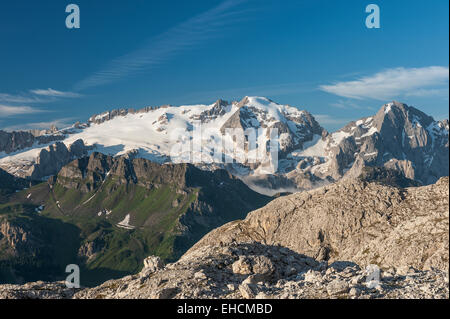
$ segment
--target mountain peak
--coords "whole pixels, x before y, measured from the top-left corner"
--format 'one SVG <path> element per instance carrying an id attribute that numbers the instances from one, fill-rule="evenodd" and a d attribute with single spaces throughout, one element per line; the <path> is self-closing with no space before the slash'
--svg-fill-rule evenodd
<path id="1" fill-rule="evenodd" d="M 398 109 L 402 111 L 402 112 L 406 109 L 408 109 L 408 105 L 404 103 L 400 102 L 394 100 L 394 101 L 387 103 L 381 107 L 380 111 L 383 110 L 384 114 L 387 114 L 393 111 L 393 109 Z"/>

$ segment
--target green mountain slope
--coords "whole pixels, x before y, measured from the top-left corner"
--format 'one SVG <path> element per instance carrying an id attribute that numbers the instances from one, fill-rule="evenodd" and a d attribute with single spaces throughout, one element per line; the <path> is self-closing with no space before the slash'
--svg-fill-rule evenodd
<path id="1" fill-rule="evenodd" d="M 65 266 L 70 263 L 78 264 L 82 267 L 81 282 L 85 285 L 92 285 L 114 278 L 139 271 L 142 266 L 142 260 L 149 255 L 158 255 L 168 262 L 178 258 L 207 232 L 230 221 L 244 218 L 248 212 L 265 205 L 271 198 L 255 193 L 239 180 L 221 170 L 210 172 L 200 170 L 189 164 L 173 164 L 159 165 L 143 159 L 114 158 L 98 153 L 94 153 L 89 157 L 76 160 L 61 169 L 58 175 L 48 181 L 11 195 L 8 202 L 0 207 L 0 228 L 9 223 L 19 228 L 16 232 L 27 234 L 22 244 L 33 249 L 12 248 L 10 236 L 0 235 L 0 254 L 4 262 L 0 266 L 0 282 L 14 282 L 23 278 L 27 281 L 48 278 L 63 279 Z M 20 268 L 22 264 L 29 268 Z"/>

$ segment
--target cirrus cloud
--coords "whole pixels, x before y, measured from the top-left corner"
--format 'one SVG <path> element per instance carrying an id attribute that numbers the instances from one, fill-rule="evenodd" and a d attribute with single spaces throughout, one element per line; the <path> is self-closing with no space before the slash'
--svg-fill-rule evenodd
<path id="1" fill-rule="evenodd" d="M 1 105 L 0 103 L 0 116 L 5 117 L 15 116 L 17 115 L 30 114 L 34 113 L 47 112 L 44 110 L 35 108 L 28 106 L 21 106 Z"/>
<path id="2" fill-rule="evenodd" d="M 82 96 L 80 94 L 71 92 L 65 92 L 56 90 L 49 88 L 47 89 L 40 89 L 30 90 L 30 92 L 36 95 L 50 97 L 73 98 Z"/>
<path id="3" fill-rule="evenodd" d="M 389 100 L 401 96 L 412 96 L 417 95 L 419 91 L 421 96 L 441 95 L 448 94 L 449 68 L 441 66 L 432 66 L 420 68 L 404 68 L 402 67 L 385 70 L 369 76 L 362 77 L 356 80 L 351 81 L 339 82 L 329 85 L 321 85 L 319 88 L 323 91 L 343 97 L 357 99 L 361 99 Z"/>
<path id="4" fill-rule="evenodd" d="M 245 18 L 246 9 L 238 9 L 240 5 L 247 2 L 249 0 L 224 0 L 216 6 L 203 13 L 197 15 L 175 26 L 159 35 L 154 38 L 150 39 L 140 48 L 125 55 L 118 57 L 111 61 L 101 69 L 76 84 L 74 89 L 77 91 L 108 84 L 159 65 L 165 62 L 177 54 L 196 47 L 207 40 L 220 36 L 223 29 L 228 26 Z"/>
<path id="5" fill-rule="evenodd" d="M 9 103 L 39 103 L 43 101 L 39 98 L 34 96 L 24 95 L 15 95 L 3 93 L 0 93 L 0 102 Z"/>

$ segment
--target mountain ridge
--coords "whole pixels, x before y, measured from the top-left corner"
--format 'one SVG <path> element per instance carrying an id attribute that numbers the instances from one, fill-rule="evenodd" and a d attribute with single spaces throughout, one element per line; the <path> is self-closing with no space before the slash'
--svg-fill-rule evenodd
<path id="1" fill-rule="evenodd" d="M 240 101 L 230 102 L 219 100 L 209 105 L 147 107 L 140 110 L 120 109 L 94 115 L 84 124 L 77 123 L 69 128 L 55 132 L 59 140 L 35 147 L 0 156 L 0 167 L 12 174 L 23 178 L 36 179 L 46 178 L 57 173 L 60 167 L 72 160 L 96 151 L 115 156 L 123 155 L 145 158 L 158 163 L 191 162 L 197 153 L 179 153 L 173 158 L 171 153 L 173 145 L 189 145 L 196 123 L 201 123 L 206 132 L 202 138 L 202 144 L 205 148 L 201 156 L 206 163 L 194 163 L 199 167 L 206 170 L 225 169 L 242 179 L 251 188 L 270 195 L 288 190 L 293 191 L 307 190 L 345 178 L 356 178 L 365 166 L 374 166 L 397 170 L 407 178 L 418 181 L 423 184 L 433 184 L 439 177 L 448 175 L 448 120 L 438 121 L 415 108 L 396 101 L 383 105 L 375 115 L 350 122 L 338 131 L 330 133 L 323 129 L 310 113 L 287 105 L 281 105 L 263 97 L 246 97 Z M 278 171 L 267 174 L 263 169 L 265 163 L 259 159 L 255 162 L 243 161 L 235 154 L 224 153 L 234 159 L 233 163 L 214 162 L 209 154 L 225 143 L 228 137 L 224 136 L 226 129 L 262 129 L 257 138 L 257 145 L 267 146 L 270 138 L 270 129 L 277 129 L 279 134 L 278 145 Z M 242 152 L 249 154 L 248 143 L 244 142 Z M 72 150 L 74 142 L 78 146 Z"/>

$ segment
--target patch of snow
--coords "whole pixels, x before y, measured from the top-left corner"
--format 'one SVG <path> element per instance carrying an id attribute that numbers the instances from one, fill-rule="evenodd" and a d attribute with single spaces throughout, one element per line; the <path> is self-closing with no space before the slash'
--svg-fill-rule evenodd
<path id="1" fill-rule="evenodd" d="M 343 140 L 350 136 L 351 136 L 351 134 L 343 131 L 339 131 L 332 134 L 331 133 L 332 142 L 333 140 L 332 144 L 331 142 L 332 146 L 338 146 L 342 141 Z"/>
<path id="2" fill-rule="evenodd" d="M 373 156 L 378 154 L 378 152 L 372 152 L 370 153 L 366 153 L 363 155 L 368 156 Z"/>
<path id="3" fill-rule="evenodd" d="M 307 157 L 311 156 L 326 157 L 326 142 L 322 140 L 321 136 L 319 135 L 314 135 L 312 140 L 304 143 L 303 148 L 303 149 L 298 151 L 294 151 L 293 154 L 294 156 Z"/>
<path id="4" fill-rule="evenodd" d="M 389 103 L 385 105 L 385 107 L 384 114 L 388 114 L 390 112 L 393 105 L 393 103 Z"/>
<path id="5" fill-rule="evenodd" d="M 360 137 L 362 138 L 367 137 L 372 135 L 376 133 L 378 133 L 378 131 L 376 127 L 371 127 L 368 132 L 367 132 Z"/>
<path id="6" fill-rule="evenodd" d="M 127 214 L 123 220 L 119 223 L 116 225 L 119 227 L 127 229 L 134 229 L 135 227 L 129 224 L 130 220 L 130 214 Z"/>

